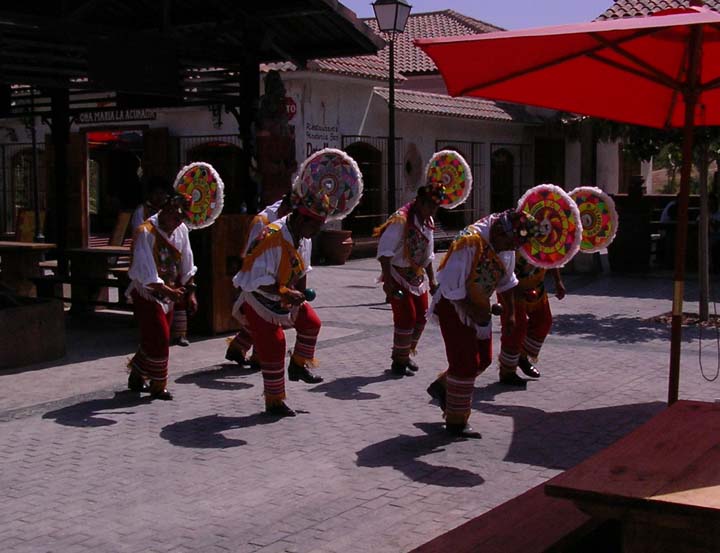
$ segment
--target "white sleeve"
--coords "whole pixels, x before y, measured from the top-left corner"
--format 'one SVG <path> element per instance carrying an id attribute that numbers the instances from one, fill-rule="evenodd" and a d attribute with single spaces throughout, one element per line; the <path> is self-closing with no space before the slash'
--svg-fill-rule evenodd
<path id="1" fill-rule="evenodd" d="M 131 231 L 135 232 L 134 231 L 137 227 L 143 223 L 145 219 L 144 216 L 144 206 L 141 204 L 133 213 L 130 223 L 131 227 Z"/>
<path id="2" fill-rule="evenodd" d="M 475 256 L 476 251 L 476 247 L 467 247 L 448 254 L 450 255 L 444 267 L 438 273 L 437 277 L 440 293 L 449 300 L 462 300 L 467 296 L 466 282 L 472 268 L 472 262 Z"/>
<path id="3" fill-rule="evenodd" d="M 505 275 L 499 282 L 496 288 L 496 293 L 502 293 L 514 287 L 518 284 L 518 280 L 514 272 L 515 262 L 515 251 L 506 251 L 498 253 L 498 254 L 505 267 L 506 271 Z"/>
<path id="4" fill-rule="evenodd" d="M 260 286 L 271 285 L 277 283 L 277 274 L 279 267 L 282 252 L 280 247 L 274 247 L 267 250 L 255 259 L 252 265 L 248 270 L 239 272 L 233 280 L 235 286 L 249 292 L 257 290 Z"/>
<path id="5" fill-rule="evenodd" d="M 182 225 L 183 244 L 181 254 L 181 265 L 180 269 L 181 279 L 181 284 L 186 284 L 197 272 L 197 268 L 194 264 L 194 256 L 190 244 L 189 235 L 189 231 L 185 225 Z"/>
<path id="6" fill-rule="evenodd" d="M 311 261 L 312 255 L 312 239 L 303 238 L 301 241 L 300 255 L 302 256 L 305 268 L 305 274 L 309 273 L 312 269 Z"/>
<path id="7" fill-rule="evenodd" d="M 154 238 L 146 229 L 137 234 L 133 243 L 133 247 L 132 263 L 128 273 L 129 278 L 138 282 L 144 287 L 156 283 L 162 284 L 163 280 L 159 276 L 153 254 Z"/>
<path id="8" fill-rule="evenodd" d="M 429 261 L 431 262 L 435 259 L 434 248 L 434 232 L 431 228 L 428 236 L 429 240 L 428 245 L 428 253 L 427 251 Z"/>
<path id="9" fill-rule="evenodd" d="M 385 257 L 393 258 L 396 254 L 402 242 L 405 222 L 398 222 L 390 225 L 384 230 L 379 240 L 376 258 Z"/>
<path id="10" fill-rule="evenodd" d="M 260 234 L 264 227 L 262 219 L 258 218 L 258 220 L 250 226 L 248 233 L 247 240 L 245 244 L 244 249 L 240 256 L 244 257 L 247 253 L 248 249 L 252 243 Z"/>

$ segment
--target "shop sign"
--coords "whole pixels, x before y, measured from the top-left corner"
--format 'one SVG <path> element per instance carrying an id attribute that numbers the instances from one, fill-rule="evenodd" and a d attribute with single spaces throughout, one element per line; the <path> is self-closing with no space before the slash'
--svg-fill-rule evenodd
<path id="1" fill-rule="evenodd" d="M 340 148 L 340 136 L 338 126 L 317 125 L 308 122 L 305 127 L 306 140 L 306 157 L 319 150 L 330 147 L 333 148 Z"/>
<path id="2" fill-rule="evenodd" d="M 118 109 L 114 110 L 101 110 L 85 111 L 78 114 L 77 122 L 81 124 L 114 123 L 119 122 L 156 120 L 157 115 L 156 110 L 146 109 Z"/>

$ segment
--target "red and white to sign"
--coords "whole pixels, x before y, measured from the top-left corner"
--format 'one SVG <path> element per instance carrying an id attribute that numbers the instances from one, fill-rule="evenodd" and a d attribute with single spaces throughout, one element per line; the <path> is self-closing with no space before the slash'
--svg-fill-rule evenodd
<path id="1" fill-rule="evenodd" d="M 289 97 L 285 97 L 285 105 L 286 109 L 287 117 L 289 121 L 293 119 L 297 112 L 297 105 L 293 98 Z"/>

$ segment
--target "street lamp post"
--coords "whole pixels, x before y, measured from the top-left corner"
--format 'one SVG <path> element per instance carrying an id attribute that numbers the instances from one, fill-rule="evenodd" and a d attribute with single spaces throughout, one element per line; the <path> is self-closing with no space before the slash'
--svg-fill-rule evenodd
<path id="1" fill-rule="evenodd" d="M 389 91 L 388 110 L 389 114 L 388 127 L 388 144 L 387 151 L 388 169 L 387 173 L 388 191 L 388 213 L 394 212 L 396 182 L 395 177 L 395 104 L 394 69 L 394 42 L 396 34 L 404 31 L 412 6 L 405 0 L 377 0 L 372 4 L 379 30 L 387 34 L 389 39 Z"/>

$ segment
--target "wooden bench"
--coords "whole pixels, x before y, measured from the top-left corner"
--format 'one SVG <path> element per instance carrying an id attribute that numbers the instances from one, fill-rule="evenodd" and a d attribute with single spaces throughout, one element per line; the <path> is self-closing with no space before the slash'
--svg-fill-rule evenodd
<path id="1" fill-rule="evenodd" d="M 89 278 L 55 275 L 47 275 L 32 279 L 37 289 L 38 297 L 52 298 L 73 304 L 73 310 L 78 311 L 89 305 L 110 307 L 123 310 L 131 310 L 132 306 L 127 303 L 125 293 L 129 284 L 127 277 L 127 270 L 125 270 L 125 278 L 122 277 L 122 273 L 116 278 Z M 97 298 L 97 292 L 103 288 L 116 288 L 118 292 L 118 302 Z M 63 294 L 62 284 L 70 284 L 75 292 L 68 297 Z M 77 293 L 83 289 L 87 292 Z"/>
<path id="2" fill-rule="evenodd" d="M 546 496 L 543 483 L 415 549 L 410 553 L 557 553 L 584 550 L 575 548 L 581 540 L 602 524 L 581 511 L 570 502 Z"/>

